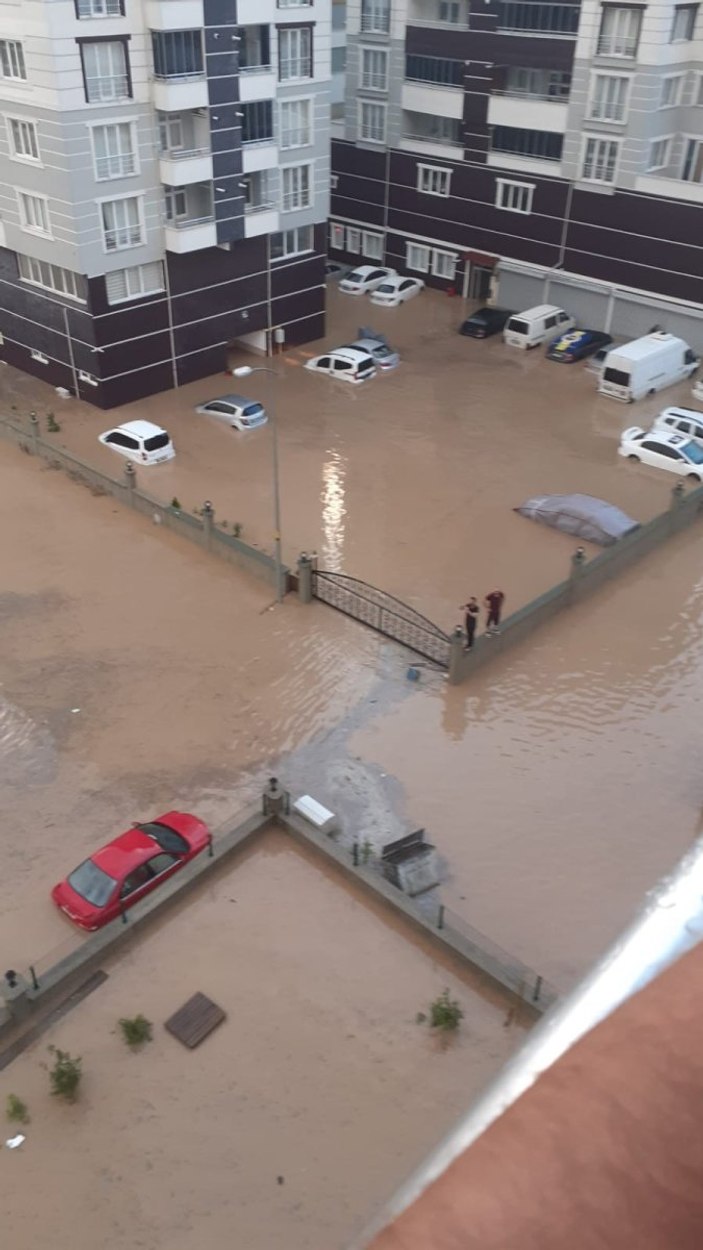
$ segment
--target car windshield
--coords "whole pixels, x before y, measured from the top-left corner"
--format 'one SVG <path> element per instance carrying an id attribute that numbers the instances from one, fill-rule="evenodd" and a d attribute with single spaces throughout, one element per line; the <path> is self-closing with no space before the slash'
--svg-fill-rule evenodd
<path id="1" fill-rule="evenodd" d="M 393 284 L 387 282 L 380 285 L 377 289 L 379 293 L 393 293 L 395 289 Z"/>
<path id="2" fill-rule="evenodd" d="M 353 282 L 362 282 L 366 279 L 367 275 L 360 271 L 352 271 L 348 276 L 347 280 Z"/>
<path id="3" fill-rule="evenodd" d="M 118 882 L 102 870 L 91 860 L 86 860 L 71 873 L 67 880 L 72 889 L 87 902 L 96 907 L 103 907 L 107 904 Z"/>
<path id="4" fill-rule="evenodd" d="M 257 403 L 248 405 L 243 410 L 243 415 L 247 417 L 252 417 L 260 415 L 263 412 L 263 408 L 261 404 Z"/>
<path id="5" fill-rule="evenodd" d="M 190 846 L 184 837 L 169 827 L 158 822 L 149 822 L 135 826 L 142 832 L 154 840 L 163 850 L 178 854 L 186 854 Z"/>
<path id="6" fill-rule="evenodd" d="M 147 438 L 144 443 L 145 450 L 150 451 L 154 451 L 166 447 L 170 441 L 168 434 L 165 432 Z"/>
<path id="7" fill-rule="evenodd" d="M 692 442 L 687 442 L 681 449 L 688 460 L 692 463 L 699 465 L 703 464 L 703 448 L 697 444 Z"/>

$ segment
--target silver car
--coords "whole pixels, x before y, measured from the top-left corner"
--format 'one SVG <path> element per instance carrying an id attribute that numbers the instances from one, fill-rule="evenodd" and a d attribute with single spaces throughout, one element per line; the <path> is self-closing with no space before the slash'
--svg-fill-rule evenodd
<path id="1" fill-rule="evenodd" d="M 370 355 L 377 367 L 383 371 L 387 371 L 396 368 L 400 362 L 400 357 L 398 352 L 391 348 L 383 334 L 378 334 L 367 327 L 358 327 L 359 338 L 352 343 L 345 345 L 365 352 Z"/>
<path id="2" fill-rule="evenodd" d="M 234 428 L 242 431 L 265 425 L 268 420 L 267 412 L 259 402 L 238 394 L 229 394 L 206 402 L 196 408 L 196 412 L 206 415 L 210 415 L 226 421 Z"/>

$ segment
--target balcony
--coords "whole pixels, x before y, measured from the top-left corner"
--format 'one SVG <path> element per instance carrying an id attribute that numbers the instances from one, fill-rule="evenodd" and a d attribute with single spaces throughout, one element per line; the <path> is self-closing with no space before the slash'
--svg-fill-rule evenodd
<path id="1" fill-rule="evenodd" d="M 447 159 L 459 159 L 463 146 L 461 131 L 461 121 L 457 119 L 408 111 L 403 113 L 402 122 L 402 133 L 400 144 L 401 149 L 415 152 L 420 154 Z"/>
<path id="2" fill-rule="evenodd" d="M 463 90 L 456 88 L 441 87 L 433 84 L 424 84 L 405 81 L 402 87 L 401 105 L 404 111 L 426 114 L 435 114 L 441 117 L 461 119 L 463 115 Z"/>
<path id="3" fill-rule="evenodd" d="M 166 223 L 165 230 L 165 246 L 168 251 L 182 254 L 217 246 L 217 236 L 214 215 L 205 218 L 180 219 L 176 221 Z"/>
<path id="4" fill-rule="evenodd" d="M 469 26 L 469 7 L 468 0 L 410 0 L 407 20 L 409 25 L 450 30 L 466 30 Z"/>
<path id="5" fill-rule="evenodd" d="M 167 250 L 179 253 L 191 252 L 216 245 L 216 231 L 211 182 L 185 187 L 165 186 L 166 219 L 165 224 L 165 243 Z"/>
<path id="6" fill-rule="evenodd" d="M 487 159 L 488 166 L 528 172 L 552 174 L 558 172 L 562 154 L 563 134 L 549 131 L 497 125 L 493 127 L 491 146 Z"/>
<path id="7" fill-rule="evenodd" d="M 196 184 L 211 180 L 213 176 L 213 168 L 212 157 L 209 147 L 190 149 L 180 149 L 160 154 L 159 160 L 159 173 L 160 181 L 166 185 L 175 186 L 184 186 L 188 184 Z"/>
<path id="8" fill-rule="evenodd" d="M 204 26 L 203 5 L 203 0 L 147 0 L 146 7 L 146 25 L 149 30 L 166 31 L 188 28 L 199 29 Z"/>
<path id="9" fill-rule="evenodd" d="M 550 97 L 528 96 L 521 94 L 513 94 L 509 91 L 493 93 L 489 99 L 487 120 L 489 125 L 513 128 L 523 128 L 534 131 L 566 133 L 568 104 Z"/>
<path id="10" fill-rule="evenodd" d="M 580 10 L 578 5 L 539 3 L 532 0 L 501 0 L 498 7 L 498 19 L 497 28 L 499 32 L 526 34 L 537 36 L 555 36 L 573 38 L 577 36 Z"/>
<path id="11" fill-rule="evenodd" d="M 279 216 L 277 200 L 277 176 L 266 170 L 259 170 L 246 175 L 241 179 L 245 195 L 245 237 L 249 238 L 276 232 L 279 228 Z"/>
<path id="12" fill-rule="evenodd" d="M 166 112 L 187 111 L 207 106 L 208 102 L 208 93 L 202 44 L 202 33 L 200 29 L 184 29 L 164 32 L 152 31 L 151 36 L 154 70 L 154 102 L 157 109 Z"/>

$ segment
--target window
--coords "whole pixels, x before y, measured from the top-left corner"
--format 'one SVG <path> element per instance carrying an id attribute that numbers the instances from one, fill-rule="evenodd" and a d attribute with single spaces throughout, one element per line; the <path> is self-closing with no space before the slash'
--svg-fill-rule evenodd
<path id="1" fill-rule="evenodd" d="M 312 77 L 312 31 L 310 27 L 288 27 L 279 29 L 279 81 L 286 81 Z"/>
<path id="2" fill-rule="evenodd" d="M 143 231 L 139 196 L 111 201 L 105 201 L 100 204 L 100 210 L 105 251 L 113 251 L 140 245 L 143 241 Z"/>
<path id="3" fill-rule="evenodd" d="M 451 24 L 459 24 L 462 19 L 462 8 L 460 0 L 440 0 L 439 7 L 439 21 Z"/>
<path id="4" fill-rule="evenodd" d="M 340 74 L 345 71 L 347 62 L 347 52 L 346 45 L 342 47 L 333 47 L 331 50 L 331 70 L 332 74 Z"/>
<path id="5" fill-rule="evenodd" d="M 84 42 L 80 43 L 82 60 L 86 99 L 89 103 L 106 102 L 129 98 L 131 90 L 125 41 L 117 40 L 101 42 Z"/>
<path id="6" fill-rule="evenodd" d="M 453 282 L 456 271 L 457 257 L 455 253 L 451 253 L 438 250 L 434 250 L 432 257 L 432 273 L 436 276 Z"/>
<path id="7" fill-rule="evenodd" d="M 571 86 L 571 73 L 567 71 L 549 70 L 516 66 L 507 68 L 505 79 L 505 92 L 512 95 L 518 95 L 551 100 L 568 100 Z"/>
<path id="8" fill-rule="evenodd" d="M 172 222 L 180 218 L 186 217 L 188 213 L 186 192 L 184 188 L 176 188 L 167 186 L 164 188 L 166 220 Z"/>
<path id="9" fill-rule="evenodd" d="M 575 35 L 578 29 L 579 11 L 578 6 L 567 4 L 536 3 L 532 0 L 526 3 L 500 0 L 498 7 L 498 29 L 502 31 L 512 31 L 524 33 Z"/>
<path id="10" fill-rule="evenodd" d="M 610 122 L 624 122 L 626 114 L 629 85 L 629 78 L 606 74 L 595 74 L 593 78 L 589 117 L 595 120 Z"/>
<path id="11" fill-rule="evenodd" d="M 690 138 L 685 140 L 684 149 L 684 156 L 681 175 L 682 180 L 699 183 L 703 183 L 703 140 Z"/>
<path id="12" fill-rule="evenodd" d="M 124 16 L 124 0 L 76 0 L 76 11 L 78 19 L 118 16 Z"/>
<path id="13" fill-rule="evenodd" d="M 312 0 L 277 0 L 277 7 L 281 9 L 301 7 L 310 7 L 312 3 Z"/>
<path id="14" fill-rule="evenodd" d="M 83 370 L 78 370 L 78 376 L 79 380 L 87 384 L 94 386 L 98 386 L 98 380 L 91 374 Z"/>
<path id="15" fill-rule="evenodd" d="M 269 170 L 265 169 L 252 172 L 243 176 L 242 180 L 245 202 L 245 212 L 254 212 L 273 207 L 272 200 L 272 194 Z"/>
<path id="16" fill-rule="evenodd" d="M 53 291 L 70 298 L 85 302 L 82 284 L 79 276 L 70 271 L 34 258 L 19 254 L 18 259 L 18 265 L 20 277 L 22 281 Z"/>
<path id="17" fill-rule="evenodd" d="M 561 159 L 563 136 L 555 132 L 539 131 L 503 126 L 494 126 L 492 133 L 492 151 L 525 157 L 557 161 Z"/>
<path id="18" fill-rule="evenodd" d="M 698 5 L 679 5 L 675 7 L 670 40 L 672 42 L 681 42 L 693 40 L 698 10 Z"/>
<path id="19" fill-rule="evenodd" d="M 18 191 L 17 194 L 22 228 L 30 232 L 51 237 L 48 201 L 46 197 Z"/>
<path id="20" fill-rule="evenodd" d="M 291 211 L 309 207 L 311 195 L 311 165 L 299 165 L 298 166 L 284 167 L 282 171 L 282 211 Z"/>
<path id="21" fill-rule="evenodd" d="M 241 105 L 242 119 L 242 143 L 253 143 L 270 142 L 273 138 L 273 104 L 271 100 L 263 100 Z"/>
<path id="22" fill-rule="evenodd" d="M 698 88 L 697 95 L 694 102 L 697 106 L 703 106 L 703 74 L 700 74 L 698 80 Z"/>
<path id="23" fill-rule="evenodd" d="M 618 151 L 618 142 L 609 139 L 590 137 L 586 139 L 582 164 L 581 177 L 585 179 L 605 183 L 613 183 L 615 175 Z"/>
<path id="24" fill-rule="evenodd" d="M 418 164 L 417 171 L 417 190 L 426 194 L 447 197 L 450 193 L 451 170 L 443 168 Z"/>
<path id="25" fill-rule="evenodd" d="M 329 228 L 329 239 L 330 247 L 334 250 L 344 250 L 345 234 L 345 227 L 341 224 L 330 221 Z"/>
<path id="26" fill-rule="evenodd" d="M 359 253 L 361 249 L 361 232 L 358 228 L 352 227 L 348 227 L 346 232 L 347 246 L 347 251 L 357 253 Z"/>
<path id="27" fill-rule="evenodd" d="M 335 174 L 330 174 L 330 190 L 336 190 L 338 186 L 339 180 L 339 175 Z"/>
<path id="28" fill-rule="evenodd" d="M 496 190 L 495 206 L 506 211 L 525 214 L 531 214 L 535 185 L 531 184 L 502 179 L 497 179 Z"/>
<path id="29" fill-rule="evenodd" d="M 159 139 L 159 149 L 162 154 L 182 150 L 184 146 L 182 115 L 178 113 L 171 113 L 157 112 Z"/>
<path id="30" fill-rule="evenodd" d="M 384 49 L 361 48 L 361 87 L 366 90 L 377 90 L 386 91 L 388 87 L 388 51 Z"/>
<path id="31" fill-rule="evenodd" d="M 152 32 L 151 36 L 155 78 L 163 79 L 200 77 L 204 70 L 201 30 L 177 30 L 164 32 Z"/>
<path id="32" fill-rule="evenodd" d="M 271 259 L 276 260 L 312 251 L 314 243 L 314 237 L 312 225 L 298 227 L 277 233 L 271 235 Z"/>
<path id="33" fill-rule="evenodd" d="M 419 271 L 425 273 L 429 271 L 430 259 L 430 250 L 427 246 L 422 246 L 411 243 L 406 243 L 406 262 L 407 268 Z"/>
<path id="34" fill-rule="evenodd" d="M 25 81 L 27 77 L 22 43 L 14 40 L 0 40 L 0 72 L 2 77 L 6 79 Z"/>
<path id="35" fill-rule="evenodd" d="M 650 147 L 650 152 L 648 165 L 648 169 L 652 170 L 666 167 L 669 163 L 671 143 L 670 137 L 664 137 L 653 141 Z"/>
<path id="36" fill-rule="evenodd" d="M 46 365 L 49 363 L 49 358 L 45 354 L 38 350 L 33 349 L 30 352 L 31 359 L 39 363 Z"/>
<path id="37" fill-rule="evenodd" d="M 635 8 L 620 8 L 606 4 L 603 8 L 597 47 L 597 53 L 601 55 L 634 58 L 637 52 L 642 22 L 642 10 Z"/>
<path id="38" fill-rule="evenodd" d="M 136 162 L 134 136 L 134 129 L 132 123 L 114 123 L 92 127 L 95 174 L 97 180 L 106 180 L 130 175 L 136 173 Z"/>
<path id="39" fill-rule="evenodd" d="M 107 302 L 112 305 L 163 291 L 165 287 L 162 261 L 159 261 L 111 272 L 105 275 Z"/>
<path id="40" fill-rule="evenodd" d="M 406 79 L 414 81 L 427 82 L 439 85 L 459 87 L 463 86 L 464 70 L 464 61 L 414 55 L 406 55 Z"/>
<path id="41" fill-rule="evenodd" d="M 312 141 L 311 110 L 311 101 L 307 99 L 297 99 L 281 102 L 279 118 L 280 122 L 280 148 L 287 149 L 308 145 Z"/>
<path id="42" fill-rule="evenodd" d="M 362 252 L 364 256 L 371 260 L 382 262 L 383 260 L 384 243 L 382 235 L 364 231 L 362 234 Z"/>
<path id="43" fill-rule="evenodd" d="M 665 108 L 676 107 L 680 104 L 683 80 L 683 75 L 672 75 L 664 78 L 662 82 L 662 89 L 660 107 Z"/>
<path id="44" fill-rule="evenodd" d="M 384 143 L 386 135 L 386 104 L 360 100 L 359 105 L 359 138 L 369 142 Z"/>
<path id="45" fill-rule="evenodd" d="M 16 159 L 31 161 L 39 161 L 40 157 L 37 138 L 36 123 L 17 118 L 8 118 L 10 140 L 11 156 Z"/>
<path id="46" fill-rule="evenodd" d="M 361 31 L 371 33 L 390 33 L 390 0 L 361 0 Z"/>

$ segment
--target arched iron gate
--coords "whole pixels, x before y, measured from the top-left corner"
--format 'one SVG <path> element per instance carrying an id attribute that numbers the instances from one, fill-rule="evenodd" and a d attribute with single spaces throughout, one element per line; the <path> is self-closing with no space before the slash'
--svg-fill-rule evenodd
<path id="1" fill-rule="evenodd" d="M 359 621 L 445 668 L 449 665 L 450 640 L 448 635 L 432 622 L 406 604 L 387 593 L 360 580 L 341 574 L 312 568 L 312 592 L 316 598 Z"/>

